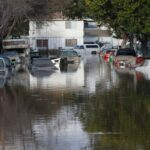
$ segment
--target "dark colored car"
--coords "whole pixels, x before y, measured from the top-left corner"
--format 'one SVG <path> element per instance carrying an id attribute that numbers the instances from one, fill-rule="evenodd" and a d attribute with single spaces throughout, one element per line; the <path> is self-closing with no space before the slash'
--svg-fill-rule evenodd
<path id="1" fill-rule="evenodd" d="M 29 67 L 29 69 L 31 72 L 31 74 L 37 77 L 42 77 L 51 75 L 56 69 L 56 68 L 52 62 L 49 58 L 44 58 L 40 57 L 42 58 L 33 58 L 32 62 Z"/>
<path id="2" fill-rule="evenodd" d="M 21 61 L 17 52 L 15 51 L 6 51 L 8 52 L 4 52 L 3 55 L 3 56 L 8 57 L 11 61 L 12 66 L 13 65 L 17 65 L 16 64 L 21 62 Z"/>

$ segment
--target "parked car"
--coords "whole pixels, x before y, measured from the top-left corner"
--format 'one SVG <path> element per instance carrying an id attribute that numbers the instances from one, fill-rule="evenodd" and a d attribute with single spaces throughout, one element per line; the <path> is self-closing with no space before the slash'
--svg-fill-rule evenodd
<path id="1" fill-rule="evenodd" d="M 136 53 L 134 49 L 128 48 L 124 48 L 117 50 L 117 51 L 113 62 L 116 67 L 121 68 L 132 67 L 136 67 L 137 65 L 141 65 L 143 63 L 144 59 L 142 56 L 138 56 Z"/>
<path id="2" fill-rule="evenodd" d="M 7 56 L 1 55 L 0 54 L 0 58 L 3 58 L 6 64 L 6 67 L 9 69 L 11 69 L 12 66 L 11 61 Z"/>
<path id="3" fill-rule="evenodd" d="M 99 54 L 100 52 L 100 48 L 98 44 L 84 44 L 86 50 L 86 54 Z"/>
<path id="4" fill-rule="evenodd" d="M 8 68 L 7 70 L 6 64 L 4 58 L 0 57 L 0 75 L 7 76 L 8 72 Z"/>
<path id="5" fill-rule="evenodd" d="M 74 49 L 79 55 L 83 56 L 85 54 L 99 54 L 100 52 L 100 48 L 98 44 L 84 44 L 82 45 L 76 45 L 74 48 Z"/>
<path id="6" fill-rule="evenodd" d="M 63 64 L 74 63 L 80 63 L 80 57 L 77 52 L 72 49 L 62 49 L 59 56 L 60 58 L 60 65 L 62 64 L 65 65 Z"/>
<path id="7" fill-rule="evenodd" d="M 51 75 L 51 73 L 53 73 L 56 69 L 56 68 L 52 62 L 49 58 L 44 58 L 40 57 L 42 58 L 33 58 L 32 62 L 29 66 L 29 70 L 31 71 L 31 74 L 38 77 L 47 76 Z"/>
<path id="8" fill-rule="evenodd" d="M 7 51 L 3 53 L 3 57 L 4 56 L 8 57 L 11 61 L 12 65 L 14 65 L 21 62 L 21 61 L 17 52 L 15 51 Z"/>

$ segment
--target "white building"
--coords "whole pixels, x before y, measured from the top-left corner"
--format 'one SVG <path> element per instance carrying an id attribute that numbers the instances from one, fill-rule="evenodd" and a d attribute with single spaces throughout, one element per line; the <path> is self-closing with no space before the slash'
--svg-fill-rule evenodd
<path id="1" fill-rule="evenodd" d="M 110 47 L 114 46 L 121 45 L 122 39 L 118 39 L 114 38 L 110 30 L 107 26 L 103 25 L 100 25 L 92 19 L 84 19 L 84 43 L 95 42 L 93 43 L 97 42 L 100 43 L 104 43 L 106 47 Z"/>
<path id="2" fill-rule="evenodd" d="M 30 21 L 29 25 L 29 29 L 30 47 L 33 49 L 57 49 L 60 47 L 72 47 L 78 44 L 83 44 L 84 32 L 84 25 L 83 21 L 79 20 L 70 20 L 56 19 L 58 20 L 42 21 L 39 23 L 38 23 L 35 21 Z"/>

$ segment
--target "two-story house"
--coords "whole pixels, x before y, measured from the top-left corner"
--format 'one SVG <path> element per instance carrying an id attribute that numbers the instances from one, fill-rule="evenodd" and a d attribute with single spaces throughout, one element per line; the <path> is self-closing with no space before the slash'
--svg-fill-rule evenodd
<path id="1" fill-rule="evenodd" d="M 100 43 L 102 43 L 108 46 L 108 47 L 117 46 L 115 45 L 120 45 L 122 41 L 123 40 L 114 38 L 110 30 L 107 26 L 103 25 L 100 25 L 92 19 L 84 19 L 84 43 L 94 42 L 95 44 L 95 42 Z"/>
<path id="2" fill-rule="evenodd" d="M 29 26 L 29 31 L 30 47 L 33 49 L 37 49 L 41 50 L 48 49 L 57 49 L 60 47 L 72 47 L 78 44 L 83 44 L 84 40 L 84 22 L 81 20 L 76 20 L 58 19 L 54 19 L 50 20 L 42 21 L 38 22 L 34 21 L 30 21 Z"/>

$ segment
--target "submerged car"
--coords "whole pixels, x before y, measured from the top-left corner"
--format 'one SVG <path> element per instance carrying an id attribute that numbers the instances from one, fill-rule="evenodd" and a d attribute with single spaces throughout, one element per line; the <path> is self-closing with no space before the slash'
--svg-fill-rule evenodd
<path id="1" fill-rule="evenodd" d="M 60 57 L 59 55 L 60 59 L 60 64 L 76 63 L 80 63 L 80 57 L 77 52 L 72 49 L 62 49 L 60 53 Z"/>
<path id="2" fill-rule="evenodd" d="M 0 76 L 2 74 L 6 74 L 7 73 L 7 69 L 6 64 L 4 58 L 0 57 Z"/>
<path id="3" fill-rule="evenodd" d="M 7 51 L 3 53 L 3 57 L 4 56 L 8 57 L 11 61 L 12 65 L 16 65 L 16 64 L 21 62 L 21 61 L 17 52 L 15 51 Z"/>
<path id="4" fill-rule="evenodd" d="M 142 56 L 138 56 L 136 53 L 134 49 L 128 48 L 123 48 L 121 49 L 120 49 L 117 51 L 113 62 L 116 67 L 121 68 L 132 67 L 136 67 L 137 65 L 141 65 L 143 63 L 144 59 Z"/>
<path id="5" fill-rule="evenodd" d="M 32 75 L 37 76 L 48 76 L 56 70 L 56 68 L 52 62 L 49 58 L 33 58 L 32 62 L 29 67 L 29 71 L 30 70 Z"/>

